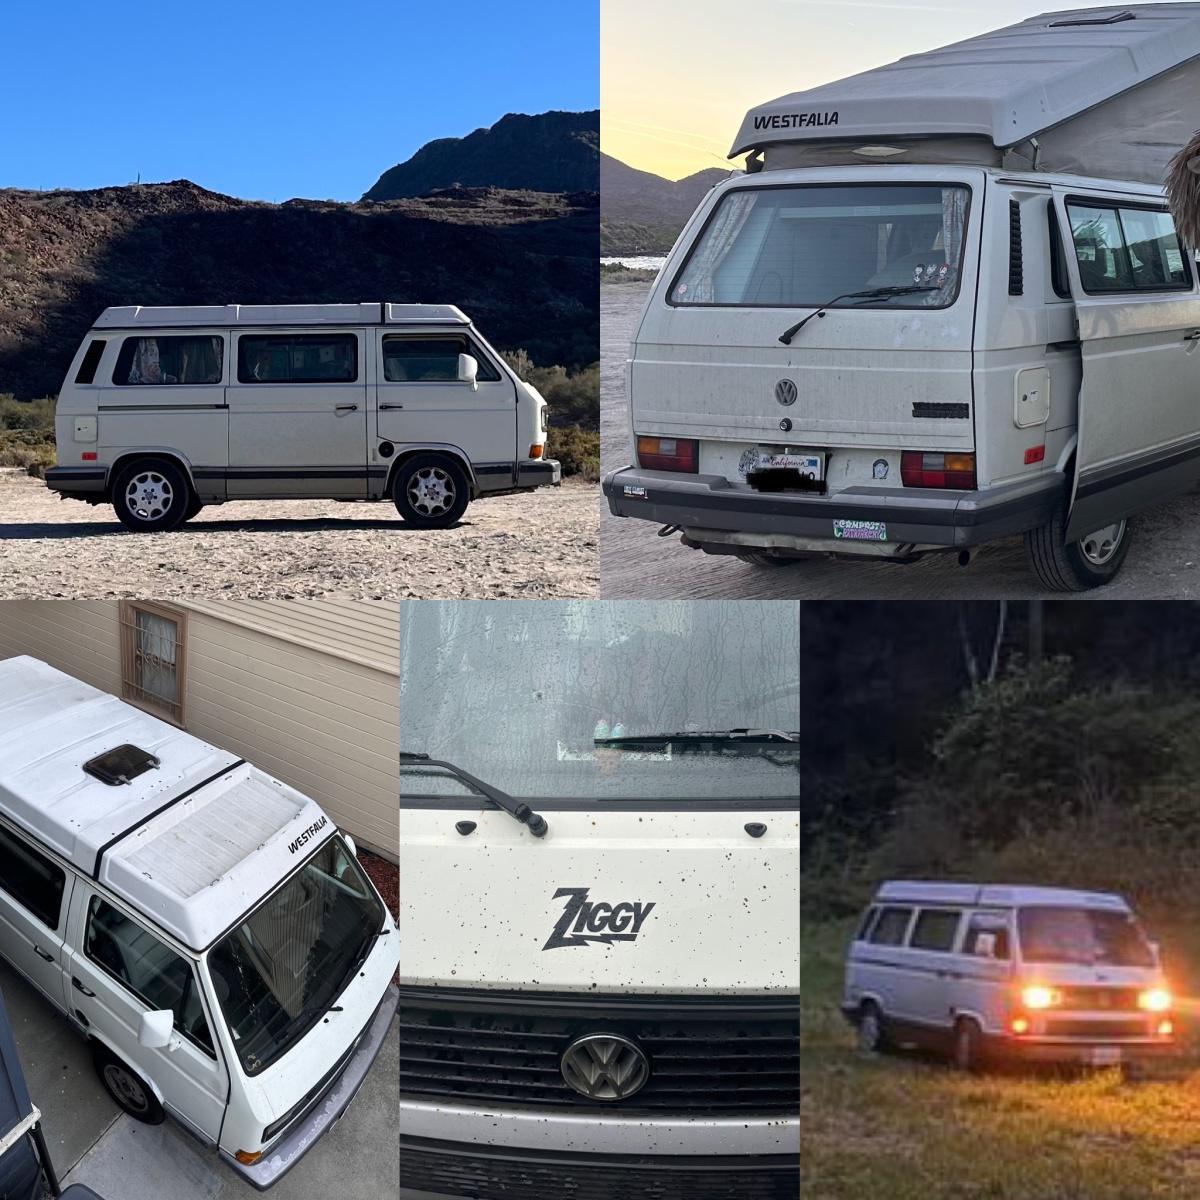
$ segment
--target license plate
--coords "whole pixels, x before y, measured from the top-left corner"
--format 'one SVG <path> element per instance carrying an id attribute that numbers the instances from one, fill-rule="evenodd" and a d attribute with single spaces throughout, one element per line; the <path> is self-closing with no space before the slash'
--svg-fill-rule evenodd
<path id="1" fill-rule="evenodd" d="M 888 537 L 885 523 L 872 521 L 840 520 L 833 520 L 834 538 L 848 540 L 886 542 Z"/>
<path id="2" fill-rule="evenodd" d="M 760 451 L 755 469 L 760 471 L 784 469 L 796 470 L 803 477 L 816 482 L 823 480 L 823 456 L 816 454 L 785 452 L 766 452 Z"/>
<path id="3" fill-rule="evenodd" d="M 1090 1060 L 1092 1064 L 1098 1066 L 1119 1064 L 1122 1060 L 1122 1049 L 1118 1047 L 1094 1047 L 1090 1054 Z"/>

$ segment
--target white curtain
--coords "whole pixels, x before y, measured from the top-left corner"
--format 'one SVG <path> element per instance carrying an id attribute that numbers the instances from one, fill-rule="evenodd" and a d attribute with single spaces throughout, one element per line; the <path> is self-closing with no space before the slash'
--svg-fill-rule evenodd
<path id="1" fill-rule="evenodd" d="M 177 626 L 172 620 L 141 611 L 136 614 L 137 656 L 139 668 L 138 685 L 145 694 L 159 699 L 170 705 L 178 704 L 177 645 Z"/>
<path id="2" fill-rule="evenodd" d="M 705 232 L 703 240 L 690 261 L 673 298 L 678 303 L 713 303 L 716 299 L 715 273 L 738 237 L 758 198 L 754 192 L 735 192 L 726 196 L 721 203 L 716 216 Z"/>

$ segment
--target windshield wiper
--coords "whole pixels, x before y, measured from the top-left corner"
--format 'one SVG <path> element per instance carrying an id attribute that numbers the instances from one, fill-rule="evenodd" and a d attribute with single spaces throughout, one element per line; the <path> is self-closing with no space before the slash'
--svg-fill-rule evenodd
<path id="1" fill-rule="evenodd" d="M 424 752 L 400 751 L 401 765 L 421 765 L 443 769 L 453 775 L 506 812 L 519 822 L 528 826 L 532 835 L 539 838 L 544 837 L 548 829 L 547 821 L 524 803 L 492 785 L 487 784 L 457 765 L 447 761 L 434 759 Z"/>
<path id="2" fill-rule="evenodd" d="M 800 737 L 798 732 L 764 729 L 739 728 L 721 731 L 684 731 L 594 738 L 594 744 L 601 747 L 632 748 L 663 745 L 668 743 L 680 749 L 720 746 L 723 750 L 742 746 L 751 747 L 784 743 L 799 743 Z"/>
<path id="3" fill-rule="evenodd" d="M 840 294 L 822 305 L 785 331 L 778 339 L 782 344 L 790 344 L 795 334 L 815 317 L 824 318 L 827 309 L 840 300 L 847 299 L 868 300 L 940 290 L 938 286 L 914 285 L 896 285 Z"/>

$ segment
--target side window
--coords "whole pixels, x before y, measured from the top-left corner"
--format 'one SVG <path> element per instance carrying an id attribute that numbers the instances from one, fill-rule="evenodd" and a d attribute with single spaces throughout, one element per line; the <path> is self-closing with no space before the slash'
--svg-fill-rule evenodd
<path id="1" fill-rule="evenodd" d="M 1071 297 L 1070 284 L 1066 254 L 1053 199 L 1046 203 L 1049 231 L 1051 284 L 1055 295 L 1066 300 Z"/>
<path id="2" fill-rule="evenodd" d="M 501 378 L 500 373 L 465 335 L 430 337 L 418 337 L 403 335 L 390 335 L 383 338 L 384 379 L 390 382 L 453 382 L 458 380 L 458 355 L 464 353 L 473 355 L 478 363 L 477 379 L 481 382 L 495 382 Z"/>
<path id="3" fill-rule="evenodd" d="M 1006 961 L 1010 958 L 1010 938 L 1007 920 L 1001 914 L 975 913 L 970 916 L 963 942 L 962 952 L 969 955 Z"/>
<path id="4" fill-rule="evenodd" d="M 34 849 L 21 838 L 0 827 L 0 888 L 52 931 L 59 926 L 61 905 L 65 884 L 65 873 L 51 860 Z"/>
<path id="5" fill-rule="evenodd" d="M 883 907 L 869 938 L 870 944 L 889 945 L 902 945 L 912 912 L 910 907 Z"/>
<path id="6" fill-rule="evenodd" d="M 947 952 L 952 950 L 962 914 L 961 910 L 925 909 L 919 913 L 909 944 L 913 948 L 926 950 Z"/>
<path id="7" fill-rule="evenodd" d="M 243 335 L 238 340 L 238 383 L 340 383 L 355 382 L 358 377 L 358 337 L 353 334 L 331 334 Z"/>
<path id="8" fill-rule="evenodd" d="M 75 384 L 93 384 L 96 371 L 106 345 L 106 341 L 102 339 L 93 339 L 89 345 L 81 364 L 75 380 Z"/>
<path id="9" fill-rule="evenodd" d="M 1191 287 L 1191 275 L 1170 215 L 1163 210 L 1070 203 L 1068 207 L 1074 245 L 1083 287 L 1087 293 L 1128 292 L 1186 289 Z"/>
<path id="10" fill-rule="evenodd" d="M 186 658 L 186 617 L 181 611 L 146 602 L 125 600 L 119 605 L 122 660 L 122 697 L 155 714 L 182 726 L 184 722 L 184 710 Z"/>
<path id="11" fill-rule="evenodd" d="M 172 1010 L 176 1029 L 209 1055 L 215 1057 L 212 1039 L 200 1000 L 193 966 L 133 920 L 96 895 L 89 902 L 84 948 L 86 956 L 132 992 L 152 1010 Z"/>
<path id="12" fill-rule="evenodd" d="M 215 384 L 221 382 L 224 345 L 224 338 L 213 335 L 193 336 L 141 336 L 124 338 L 113 375 L 113 383 L 118 386 L 139 385 Z"/>

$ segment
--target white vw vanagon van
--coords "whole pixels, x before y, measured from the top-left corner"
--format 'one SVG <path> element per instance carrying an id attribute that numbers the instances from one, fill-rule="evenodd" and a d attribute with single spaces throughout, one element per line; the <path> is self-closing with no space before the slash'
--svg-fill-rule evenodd
<path id="1" fill-rule="evenodd" d="M 1159 185 L 1170 153 L 1190 138 L 1200 94 L 1200 6 L 1153 4 L 1052 14 L 756 107 L 748 113 L 731 153 L 752 152 L 747 171 L 719 184 L 702 202 L 661 270 L 636 330 L 626 377 L 636 462 L 605 477 L 611 511 L 681 531 L 684 545 L 774 566 L 819 552 L 909 562 L 936 549 L 954 551 L 965 566 L 976 546 L 1021 533 L 1042 587 L 1075 591 L 1111 580 L 1128 552 L 1131 516 L 1200 479 L 1200 299 L 1193 256 L 1179 243 Z"/>
<path id="2" fill-rule="evenodd" d="M 241 499 L 331 498 L 341 500 L 392 500 L 407 523 L 431 529 L 455 524 L 473 498 L 559 483 L 560 465 L 544 457 L 547 405 L 535 388 L 521 380 L 454 305 L 363 304 L 108 308 L 80 345 L 60 393 L 56 414 L 57 466 L 47 470 L 46 485 L 68 497 L 113 505 L 120 522 L 135 531 L 174 530 L 206 505 Z"/>
<path id="3" fill-rule="evenodd" d="M 967 1070 L 988 1061 L 1019 1059 L 1097 1065 L 1126 1064 L 1175 1052 L 1172 998 L 1160 965 L 1157 946 L 1149 941 L 1127 903 L 1119 895 L 1054 888 L 921 882 L 883 883 L 861 921 L 847 954 L 843 1012 L 857 1028 L 860 1044 L 866 1051 L 907 1043 L 950 1051 L 957 1066 Z"/>
<path id="4" fill-rule="evenodd" d="M 395 923 L 355 857 L 355 848 L 314 802 L 247 763 L 32 658 L 0 661 L 0 951 L 91 1044 L 100 1079 L 117 1104 L 134 1118 L 154 1124 L 168 1112 L 259 1190 L 276 1182 L 346 1110 L 382 1046 L 398 1002 L 391 980 L 400 955 Z"/>
<path id="5" fill-rule="evenodd" d="M 424 604 L 402 621 L 401 965 L 401 1181 L 422 1194 L 531 1200 L 781 1200 L 799 1195 L 799 855 L 798 612 L 794 603 L 662 605 L 492 601 Z"/>

